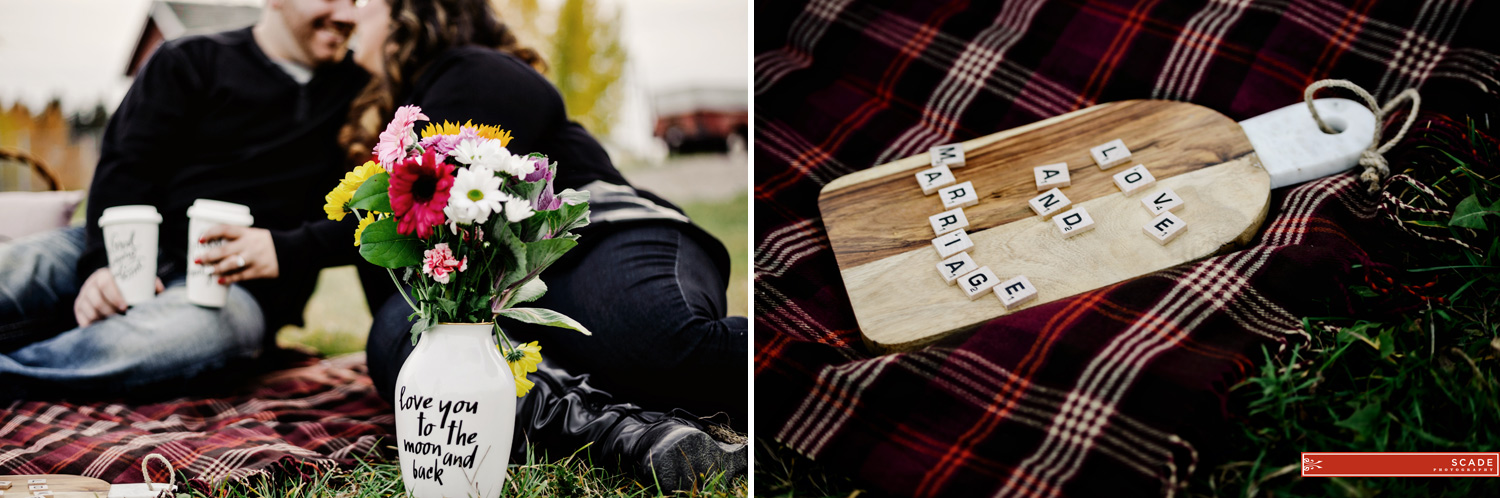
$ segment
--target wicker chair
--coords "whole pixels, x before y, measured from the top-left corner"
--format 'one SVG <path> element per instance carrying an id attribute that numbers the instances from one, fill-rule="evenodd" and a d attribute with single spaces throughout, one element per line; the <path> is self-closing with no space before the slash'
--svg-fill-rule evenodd
<path id="1" fill-rule="evenodd" d="M 0 243 L 38 232 L 66 226 L 75 209 L 85 196 L 83 191 L 65 191 L 57 175 L 41 160 L 26 152 L 9 148 L 0 148 L 0 165 L 19 165 L 27 167 L 45 182 L 48 187 L 47 192 L 0 192 Z"/>

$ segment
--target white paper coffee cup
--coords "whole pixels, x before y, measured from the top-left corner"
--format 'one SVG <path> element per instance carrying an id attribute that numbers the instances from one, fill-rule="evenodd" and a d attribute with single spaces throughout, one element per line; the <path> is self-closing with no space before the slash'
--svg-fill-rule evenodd
<path id="1" fill-rule="evenodd" d="M 127 205 L 105 208 L 97 222 L 102 230 L 109 267 L 117 287 L 128 304 L 132 306 L 146 302 L 154 297 L 157 266 L 159 225 L 163 219 L 153 205 Z"/>
<path id="2" fill-rule="evenodd" d="M 186 211 L 189 218 L 188 246 L 187 298 L 193 304 L 208 307 L 222 307 L 226 303 L 229 286 L 217 283 L 219 276 L 213 273 L 212 265 L 191 263 L 197 260 L 209 249 L 222 245 L 225 241 L 215 240 L 199 244 L 199 240 L 206 231 L 216 225 L 223 224 L 248 227 L 252 225 L 253 219 L 248 206 L 220 201 L 205 199 L 199 199 Z"/>

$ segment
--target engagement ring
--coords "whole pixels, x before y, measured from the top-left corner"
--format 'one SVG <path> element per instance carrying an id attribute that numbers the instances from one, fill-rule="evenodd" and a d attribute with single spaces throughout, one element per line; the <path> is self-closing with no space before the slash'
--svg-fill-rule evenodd
<path id="1" fill-rule="evenodd" d="M 246 260 L 240 255 L 236 255 L 237 268 L 243 268 L 246 264 Z"/>

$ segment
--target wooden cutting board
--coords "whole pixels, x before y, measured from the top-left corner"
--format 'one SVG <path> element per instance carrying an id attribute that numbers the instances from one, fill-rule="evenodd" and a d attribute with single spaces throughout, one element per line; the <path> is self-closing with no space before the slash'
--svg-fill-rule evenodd
<path id="1" fill-rule="evenodd" d="M 39 491 L 51 491 L 51 498 L 62 498 L 103 497 L 108 495 L 111 485 L 105 481 L 99 479 L 73 475 L 49 475 L 0 475 L 0 482 L 8 482 L 8 486 L 0 484 L 0 498 L 21 497 L 34 497 L 37 490 L 30 489 L 31 485 L 46 486 L 45 490 Z M 31 480 L 46 480 L 44 483 L 30 484 Z"/>
<path id="2" fill-rule="evenodd" d="M 927 217 L 945 211 L 938 194 L 924 195 L 913 175 L 932 166 L 927 152 L 842 177 L 823 187 L 819 201 L 823 220 L 855 314 L 867 344 L 879 352 L 914 349 L 955 333 L 966 332 L 993 318 L 1201 258 L 1249 241 L 1263 221 L 1268 207 L 1270 180 L 1238 122 L 1205 107 L 1173 101 L 1136 100 L 1102 104 L 963 143 L 967 166 L 951 168 L 959 183 L 971 181 L 980 196 L 979 204 L 964 208 L 974 248 L 969 252 L 978 265 L 990 267 L 1002 281 L 1024 274 L 1038 290 L 1038 298 L 1008 311 L 993 294 L 971 301 L 960 288 L 947 284 L 935 268 L 942 259 L 930 242 L 935 236 Z M 1060 190 L 1077 206 L 1083 206 L 1095 221 L 1095 229 L 1064 240 L 1054 224 L 1032 213 L 1027 201 L 1037 196 L 1033 167 L 1067 162 L 1072 184 Z M 1140 200 L 1163 187 L 1171 188 L 1185 203 L 1175 213 L 1188 227 L 1179 237 L 1163 247 L 1141 229 L 1153 217 Z M 1090 148 L 1121 138 L 1133 156 L 1127 163 L 1102 171 L 1090 157 Z M 1158 183 L 1127 196 L 1113 183 L 1112 176 L 1136 164 L 1144 164 Z"/>

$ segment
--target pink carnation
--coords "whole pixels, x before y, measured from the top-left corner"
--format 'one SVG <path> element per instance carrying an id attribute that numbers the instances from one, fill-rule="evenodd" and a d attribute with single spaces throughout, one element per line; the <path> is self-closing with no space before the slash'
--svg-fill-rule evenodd
<path id="1" fill-rule="evenodd" d="M 406 157 L 406 150 L 415 143 L 414 125 L 417 120 L 426 121 L 430 118 L 422 114 L 420 107 L 408 105 L 398 108 L 393 119 L 379 136 L 380 141 L 375 148 L 374 152 L 387 172 L 391 171 L 395 163 Z"/>
<path id="2" fill-rule="evenodd" d="M 455 259 L 453 253 L 447 243 L 438 243 L 432 249 L 424 251 L 423 273 L 431 277 L 439 283 L 446 284 L 450 281 L 449 274 L 467 270 L 467 256 L 462 261 Z"/>

